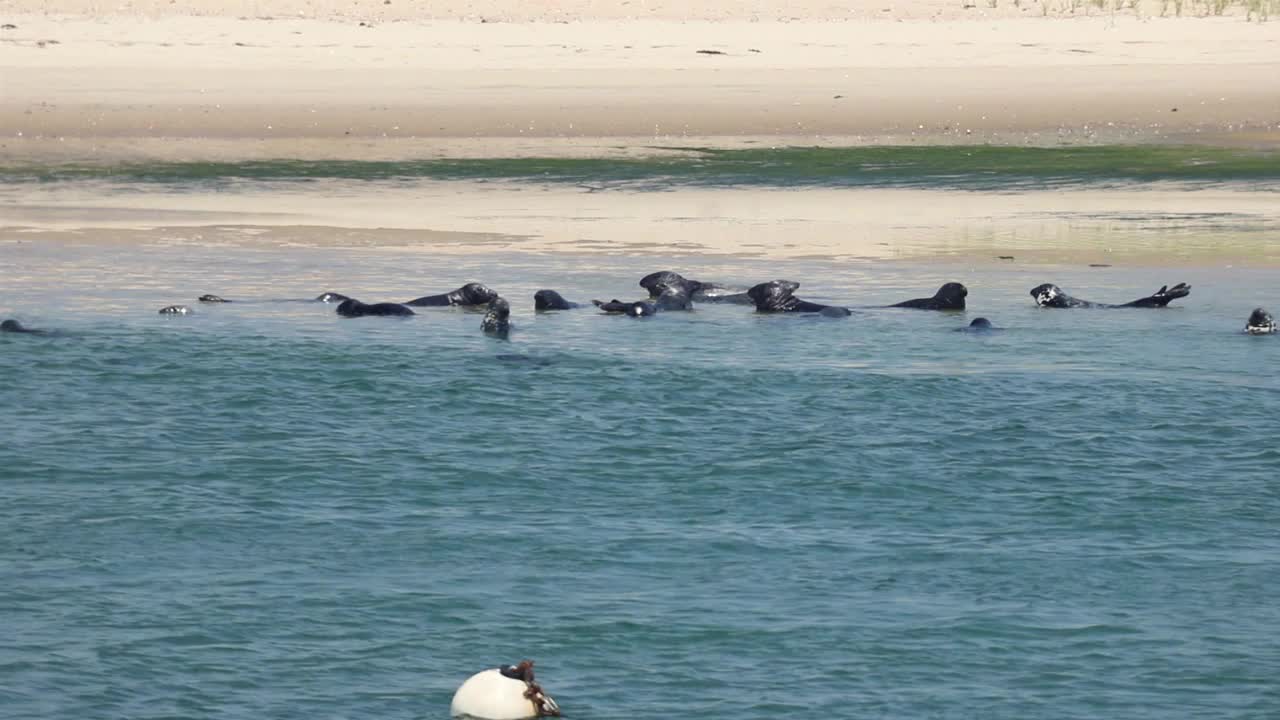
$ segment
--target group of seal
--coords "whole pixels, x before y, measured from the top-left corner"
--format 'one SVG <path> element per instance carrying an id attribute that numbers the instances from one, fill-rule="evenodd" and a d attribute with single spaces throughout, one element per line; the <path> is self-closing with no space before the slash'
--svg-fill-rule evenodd
<path id="1" fill-rule="evenodd" d="M 648 318 L 662 312 L 691 310 L 695 302 L 750 304 L 760 313 L 808 313 L 831 317 L 844 317 L 853 314 L 849 307 L 815 303 L 794 296 L 801 283 L 778 279 L 757 284 L 744 290 L 686 278 L 675 271 L 659 271 L 644 276 L 638 284 L 648 292 L 648 297 L 637 301 L 591 300 L 592 305 L 606 313 Z M 512 329 L 510 302 L 482 283 L 470 282 L 452 291 L 419 297 L 409 301 L 366 303 L 342 293 L 324 292 L 309 301 L 336 304 L 337 315 L 349 318 L 372 316 L 401 317 L 416 315 L 413 307 L 486 307 L 481 329 L 486 333 L 504 336 Z M 1046 283 L 1032 288 L 1030 293 L 1038 306 L 1045 308 L 1165 308 L 1174 300 L 1189 296 L 1192 287 L 1185 283 L 1162 287 L 1153 294 L 1128 302 L 1115 304 L 1089 301 L 1073 297 L 1054 284 Z M 899 308 L 941 311 L 961 311 L 966 309 L 967 288 L 960 282 L 947 282 L 934 295 L 871 308 Z M 556 311 L 576 309 L 584 305 L 566 299 L 556 290 L 540 289 L 533 296 L 536 311 Z M 1278 326 L 1271 314 L 1260 307 L 1251 313 L 1244 330 L 1250 335 L 1275 334 Z M 978 318 L 962 330 L 972 332 L 999 330 L 986 318 Z M 5 320 L 0 326 L 0 332 L 42 333 L 22 326 L 17 320 Z M 194 311 L 186 305 L 170 305 L 158 310 L 162 315 L 187 315 Z M 200 303 L 218 304 L 234 302 L 213 293 L 198 297 Z"/>

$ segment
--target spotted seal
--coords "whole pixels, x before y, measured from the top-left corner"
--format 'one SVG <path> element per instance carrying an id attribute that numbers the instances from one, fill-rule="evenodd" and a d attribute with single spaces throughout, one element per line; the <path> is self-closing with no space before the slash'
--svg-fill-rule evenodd
<path id="1" fill-rule="evenodd" d="M 184 305 L 172 305 L 161 308 L 158 313 L 162 315 L 186 315 L 193 314 L 193 310 L 189 307 Z"/>
<path id="2" fill-rule="evenodd" d="M 1248 334 L 1255 335 L 1271 334 L 1277 332 L 1277 325 L 1272 315 L 1264 309 L 1260 307 L 1253 310 L 1247 321 L 1244 331 Z"/>
<path id="3" fill-rule="evenodd" d="M 483 319 L 481 325 L 482 331 L 489 334 L 504 336 L 508 334 L 511 328 L 510 317 L 510 307 L 507 299 L 497 297 L 489 302 L 486 314 Z"/>
<path id="4" fill-rule="evenodd" d="M 1184 283 L 1179 283 L 1173 287 L 1163 286 L 1153 294 L 1127 303 L 1117 304 L 1097 303 L 1076 298 L 1068 295 L 1057 285 L 1045 283 L 1032 288 L 1030 293 L 1039 307 L 1058 308 L 1124 308 L 1128 307 L 1147 308 L 1161 308 L 1167 306 L 1173 300 L 1188 296 L 1191 291 L 1191 286 Z"/>

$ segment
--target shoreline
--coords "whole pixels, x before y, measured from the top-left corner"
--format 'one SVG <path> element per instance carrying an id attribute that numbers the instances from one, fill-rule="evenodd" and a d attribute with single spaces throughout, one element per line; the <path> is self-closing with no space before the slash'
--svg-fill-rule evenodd
<path id="1" fill-rule="evenodd" d="M 34 192 L 5 203 L 7 220 L 0 228 L 0 245 L 11 249 L 30 241 L 143 245 L 198 237 L 230 249 L 268 246 L 358 247 L 382 252 L 499 255 L 508 252 L 799 259 L 857 262 L 898 261 L 999 265 L 1003 254 L 1032 265 L 1118 265 L 1164 267 L 1280 267 L 1280 248 L 1267 241 L 1280 229 L 1273 193 L 1235 190 L 1200 190 L 1189 195 L 1186 191 L 1129 189 L 1050 190 L 1012 194 L 903 189 L 685 189 L 680 192 L 586 192 L 573 188 L 543 188 L 460 182 L 419 183 L 400 187 L 356 182 L 328 187 L 326 193 L 266 192 L 101 195 L 93 190 Z"/>
<path id="2" fill-rule="evenodd" d="M 446 0 L 426 6 L 395 0 L 281 0 L 266 19 L 256 2 L 137 0 L 120 7 L 89 0 L 0 0 L 0 156 L 8 166 L 191 162 L 549 158 L 645 159 L 694 147 L 721 149 L 938 145 L 1067 146 L 1184 144 L 1275 150 L 1280 141 L 1280 22 L 1248 22 L 1234 5 L 1226 17 L 1167 19 L 1118 13 L 1078 17 L 995 2 L 983 9 L 943 0 L 921 0 L 902 8 L 868 0 L 833 5 L 817 0 L 700 0 L 683 5 L 617 0 L 570 0 L 553 6 L 509 0 Z M 469 180 L 371 184 L 339 177 L 307 185 L 254 184 L 255 192 L 120 193 L 98 183 L 16 183 L 4 188 L 2 242 L 86 231 L 126 239 L 158 228 L 247 226 L 274 236 L 302 226 L 300 243 L 331 237 L 467 234 L 451 251 L 679 253 L 847 260 L 926 259 L 977 263 L 1010 253 L 1032 262 L 1280 265 L 1261 236 L 1279 227 L 1272 193 L 1220 187 L 1186 193 L 1133 180 L 1133 188 L 1018 193 L 825 188 L 799 193 L 757 188 L 640 193 Z"/>

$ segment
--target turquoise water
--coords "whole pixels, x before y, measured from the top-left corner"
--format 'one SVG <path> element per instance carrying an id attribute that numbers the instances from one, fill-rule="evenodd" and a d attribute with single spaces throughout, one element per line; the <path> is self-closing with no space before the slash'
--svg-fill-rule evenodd
<path id="1" fill-rule="evenodd" d="M 569 718 L 813 718 L 1272 718 L 1280 711 L 1280 485 L 1278 339 L 1239 333 L 1254 305 L 1280 306 L 1278 269 L 1028 267 L 1016 264 L 837 263 L 676 256 L 452 255 L 345 249 L 41 242 L 38 235 L 5 233 L 0 252 L 6 275 L 0 315 L 58 331 L 48 336 L 0 334 L 0 403 L 7 420 L 0 442 L 0 717 L 446 718 L 451 693 L 471 671 L 528 657 Z M 532 292 L 550 286 L 572 299 L 639 297 L 639 276 L 665 267 L 732 284 L 788 276 L 811 300 L 867 306 L 927 295 L 949 279 L 971 288 L 965 314 L 869 309 L 845 319 L 758 315 L 741 306 L 708 306 L 640 321 L 581 311 L 533 314 Z M 481 279 L 513 301 L 516 329 L 508 343 L 482 335 L 476 311 L 426 308 L 413 318 L 340 320 L 328 305 L 277 301 L 339 290 L 368 301 L 399 300 L 451 288 Z M 1084 299 L 1123 302 L 1183 280 L 1194 293 L 1165 311 L 1039 310 L 1027 290 L 1049 281 Z M 953 332 L 980 315 L 1007 329 L 987 336 Z M 159 317 L 155 309 L 179 301 L 197 307 L 191 317 Z M 209 291 L 246 302 L 198 307 L 193 298 Z"/>

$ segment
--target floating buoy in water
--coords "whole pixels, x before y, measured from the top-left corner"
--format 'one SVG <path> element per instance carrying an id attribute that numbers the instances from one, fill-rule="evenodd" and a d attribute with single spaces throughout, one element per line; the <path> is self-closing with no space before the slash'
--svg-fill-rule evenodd
<path id="1" fill-rule="evenodd" d="M 557 704 L 534 680 L 532 660 L 525 660 L 516 665 L 485 670 L 470 676 L 456 691 L 451 704 L 451 716 L 475 718 L 481 720 L 522 720 L 550 716 L 560 716 L 560 710 Z"/>

